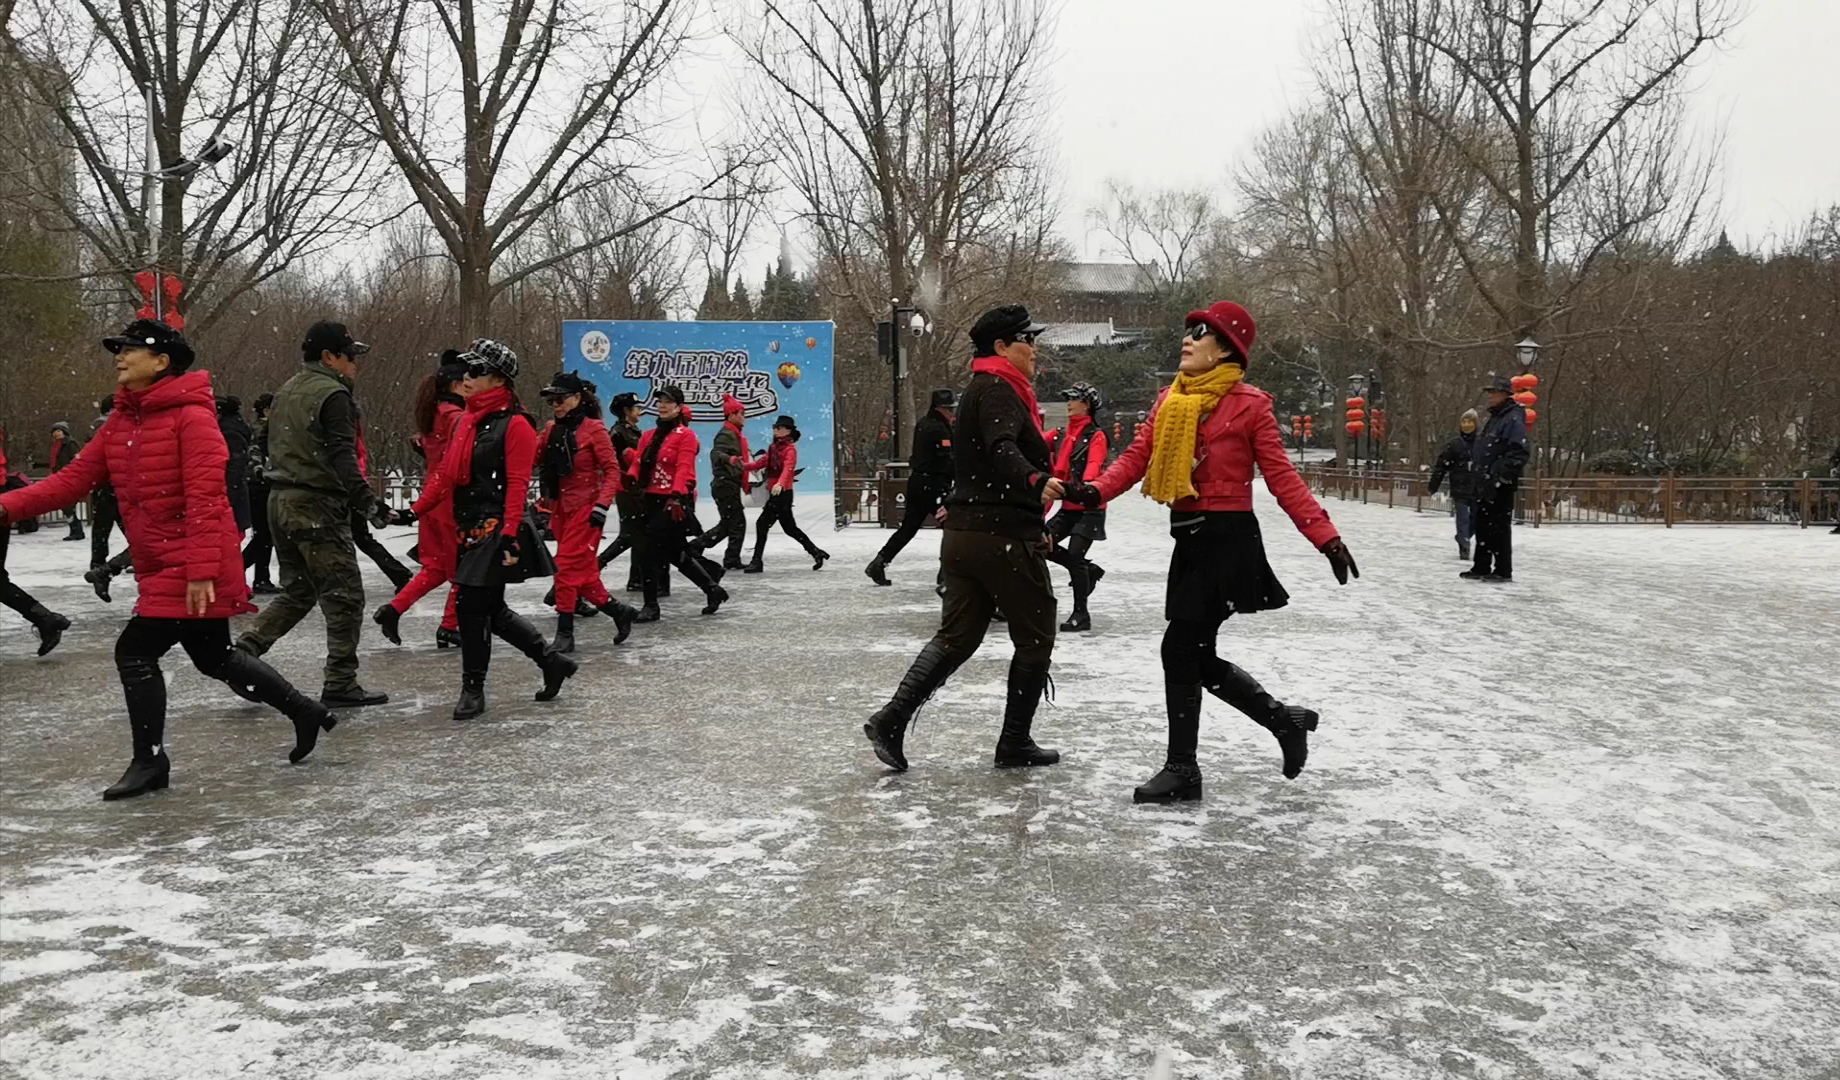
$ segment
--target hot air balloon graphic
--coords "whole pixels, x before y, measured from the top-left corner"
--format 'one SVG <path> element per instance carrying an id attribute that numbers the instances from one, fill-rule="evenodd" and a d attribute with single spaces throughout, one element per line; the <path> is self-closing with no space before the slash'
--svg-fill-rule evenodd
<path id="1" fill-rule="evenodd" d="M 777 369 L 777 376 L 783 387 L 789 389 L 799 381 L 802 373 L 800 367 L 795 363 L 788 361 L 779 365 Z"/>

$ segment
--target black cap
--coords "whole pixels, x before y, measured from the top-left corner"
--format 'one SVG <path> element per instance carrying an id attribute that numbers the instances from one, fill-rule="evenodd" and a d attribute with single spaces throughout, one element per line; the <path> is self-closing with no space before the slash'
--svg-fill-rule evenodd
<path id="1" fill-rule="evenodd" d="M 609 404 L 610 408 L 617 412 L 641 405 L 640 399 L 636 393 L 630 392 L 621 392 L 613 397 Z"/>
<path id="2" fill-rule="evenodd" d="M 355 339 L 344 324 L 340 322 L 323 320 L 313 324 L 308 330 L 302 344 L 303 361 L 308 362 L 318 361 L 322 352 L 329 352 L 354 358 L 369 351 L 368 345 Z"/>
<path id="3" fill-rule="evenodd" d="M 556 372 L 545 387 L 539 390 L 539 396 L 561 398 L 576 394 L 593 393 L 596 385 L 571 372 Z"/>
<path id="4" fill-rule="evenodd" d="M 274 393 L 268 392 L 264 392 L 255 399 L 253 405 L 254 409 L 259 412 L 266 412 L 272 407 L 275 397 Z"/>
<path id="5" fill-rule="evenodd" d="M 240 414 L 242 403 L 240 397 L 235 395 L 226 395 L 216 399 L 216 408 L 220 416 L 227 417 Z"/>
<path id="6" fill-rule="evenodd" d="M 1512 393 L 1512 384 L 1506 376 L 1493 375 L 1482 389 L 1491 392 Z"/>
<path id="7" fill-rule="evenodd" d="M 930 408 L 935 409 L 947 408 L 954 409 L 958 406 L 955 392 L 949 388 L 940 388 L 932 391 Z"/>
<path id="8" fill-rule="evenodd" d="M 679 387 L 673 384 L 668 384 L 657 390 L 656 397 L 661 400 L 668 399 L 681 406 L 685 405 L 687 401 L 685 394 Z"/>
<path id="9" fill-rule="evenodd" d="M 782 414 L 776 418 L 772 426 L 775 428 L 782 428 L 793 431 L 797 431 L 797 425 L 795 419 L 790 416 Z"/>
<path id="10" fill-rule="evenodd" d="M 997 340 L 1010 341 L 1029 340 L 1047 329 L 1046 325 L 1034 322 L 1023 305 L 1005 305 L 991 309 L 980 316 L 970 331 L 971 340 L 980 355 L 989 355 Z"/>
<path id="11" fill-rule="evenodd" d="M 124 347 L 143 347 L 168 356 L 171 362 L 170 371 L 176 373 L 185 371 L 194 361 L 195 355 L 191 346 L 179 332 L 161 321 L 149 319 L 137 319 L 127 325 L 121 333 L 103 340 L 103 347 L 111 353 L 117 353 Z"/>

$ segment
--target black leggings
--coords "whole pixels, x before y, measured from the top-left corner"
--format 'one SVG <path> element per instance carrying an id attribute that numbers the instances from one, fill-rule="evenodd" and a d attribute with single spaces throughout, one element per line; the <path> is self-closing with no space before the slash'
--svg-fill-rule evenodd
<path id="1" fill-rule="evenodd" d="M 1085 558 L 1093 542 L 1089 537 L 1076 535 L 1068 538 L 1064 545 L 1056 545 L 1049 550 L 1048 559 L 1068 569 L 1074 596 L 1074 611 L 1083 613 L 1087 608 L 1087 599 L 1092 591 L 1092 564 Z"/>
<path id="2" fill-rule="evenodd" d="M 1188 684 L 1204 683 L 1211 673 L 1211 668 L 1221 663 L 1216 651 L 1220 622 L 1205 623 L 1174 619 L 1168 624 L 1161 643 L 1161 656 L 1166 682 Z"/>
<path id="3" fill-rule="evenodd" d="M 801 545 L 815 559 L 819 550 L 806 534 L 800 529 L 793 516 L 793 492 L 788 489 L 775 496 L 771 496 L 756 522 L 756 542 L 753 560 L 759 563 L 763 558 L 769 530 L 775 524 L 779 524 L 786 535 Z"/>
<path id="4" fill-rule="evenodd" d="M 6 556 L 11 534 L 11 522 L 0 527 L 0 603 L 29 618 L 30 614 L 38 608 L 38 602 L 12 581 L 5 567 Z"/>
<path id="5" fill-rule="evenodd" d="M 162 746 L 167 705 L 167 686 L 158 661 L 176 644 L 183 648 L 195 668 L 207 677 L 245 687 L 261 702 L 273 706 L 291 718 L 308 714 L 312 704 L 264 661 L 232 649 L 229 618 L 191 619 L 133 616 L 116 642 L 115 660 L 121 680 L 137 758 L 152 755 Z"/>

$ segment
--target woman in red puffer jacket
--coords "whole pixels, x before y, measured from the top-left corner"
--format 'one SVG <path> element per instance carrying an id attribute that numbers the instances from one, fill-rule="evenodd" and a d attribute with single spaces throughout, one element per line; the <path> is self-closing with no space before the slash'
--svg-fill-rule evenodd
<path id="1" fill-rule="evenodd" d="M 163 742 L 167 691 L 158 660 L 177 643 L 204 675 L 244 688 L 294 721 L 297 743 L 288 758 L 297 763 L 311 752 L 321 730 L 330 730 L 338 721 L 322 704 L 300 693 L 265 662 L 231 648 L 229 617 L 253 611 L 243 573 L 240 544 L 225 486 L 228 450 L 217 421 L 214 396 L 207 372 L 189 372 L 193 349 L 175 330 L 155 320 L 138 320 L 102 344 L 116 355 L 118 386 L 114 410 L 87 447 L 69 465 L 43 482 L 0 497 L 0 524 L 72 505 L 106 482 L 116 489 L 139 590 L 137 605 L 115 648 L 133 738 L 134 758 L 121 780 L 102 794 L 105 800 L 128 798 L 169 786 L 170 761 Z"/>
<path id="2" fill-rule="evenodd" d="M 444 505 L 419 520 L 416 552 L 422 567 L 393 598 L 374 613 L 373 619 L 390 642 L 401 645 L 399 621 L 421 597 L 453 579 L 458 557 L 457 534 L 451 505 Z M 426 377 L 418 391 L 415 411 L 420 449 L 425 461 L 424 488 L 439 468 L 465 411 L 466 368 L 458 362 L 459 351 L 447 349 L 436 372 Z M 450 586 L 442 619 L 436 634 L 436 648 L 456 647 L 460 644 L 456 606 L 459 586 Z"/>
<path id="3" fill-rule="evenodd" d="M 592 607 L 610 616 L 616 624 L 615 645 L 625 641 L 639 612 L 609 595 L 602 581 L 596 557 L 610 507 L 623 485 L 623 473 L 604 423 L 594 384 L 571 372 L 558 372 L 539 393 L 551 406 L 554 418 L 544 429 L 538 469 L 540 493 L 557 541 L 555 602 L 559 626 L 551 648 L 558 653 L 574 652 L 573 626 L 578 600 L 585 599 Z"/>
<path id="4" fill-rule="evenodd" d="M 693 529 L 693 508 L 699 440 L 691 428 L 683 391 L 673 384 L 659 389 L 656 400 L 658 422 L 642 436 L 627 475 L 627 486 L 643 494 L 645 553 L 643 572 L 644 602 L 636 621 L 655 622 L 661 616 L 657 602 L 672 565 L 703 590 L 706 598 L 705 615 L 714 615 L 729 596 L 687 545 Z"/>
<path id="5" fill-rule="evenodd" d="M 764 571 L 763 559 L 769 531 L 777 523 L 787 535 L 801 545 L 813 562 L 813 571 L 820 570 L 830 556 L 816 545 L 798 525 L 793 514 L 794 483 L 798 469 L 796 444 L 801 436 L 793 417 L 781 415 L 774 422 L 772 443 L 757 459 L 743 464 L 744 471 L 764 471 L 763 485 L 769 489 L 768 503 L 756 520 L 756 541 L 752 561 L 744 567 L 743 573 L 758 574 Z"/>

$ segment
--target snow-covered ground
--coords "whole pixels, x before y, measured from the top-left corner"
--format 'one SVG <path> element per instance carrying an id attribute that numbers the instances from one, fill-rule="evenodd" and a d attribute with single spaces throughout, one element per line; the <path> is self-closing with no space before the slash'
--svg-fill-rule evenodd
<path id="1" fill-rule="evenodd" d="M 1201 742 L 1209 800 L 1190 808 L 1133 807 L 1129 791 L 1160 764 L 1164 713 L 1157 650 L 1168 543 L 1154 509 L 1132 496 L 1114 512 L 1092 632 L 1057 649 L 1058 708 L 1042 710 L 1037 736 L 1066 759 L 1027 775 L 990 769 L 1008 651 L 999 633 L 927 711 L 909 742 L 911 773 L 885 774 L 857 731 L 936 624 L 929 533 L 894 567 L 895 589 L 873 589 L 859 571 L 886 534 L 869 527 L 816 535 L 838 558 L 817 575 L 776 536 L 765 577 L 731 577 L 736 599 L 714 619 L 699 618 L 683 584 L 665 619 L 616 650 L 604 618 L 581 625 L 586 670 L 555 704 L 533 704 L 534 669 L 500 648 L 485 721 L 451 722 L 458 658 L 432 650 L 433 601 L 406 620 L 404 649 L 368 634 L 363 680 L 396 700 L 347 720 L 303 766 L 285 764 L 289 727 L 171 658 L 173 789 L 124 804 L 98 801 L 128 757 L 110 649 L 134 590 L 104 608 L 77 578 L 88 550 L 47 530 L 12 545 L 17 578 L 77 622 L 60 650 L 41 662 L 25 624 L 1 611 L 0 1073 L 24 1077 L 543 1078 L 1141 1077 L 1160 1052 L 1185 1077 L 1834 1078 L 1840 1064 L 1840 537 L 1793 529 L 1520 529 L 1518 583 L 1503 588 L 1460 582 L 1447 518 L 1330 502 L 1367 577 L 1345 589 L 1265 500 L 1267 540 L 1293 606 L 1229 623 L 1221 649 L 1284 696 L 1324 713 L 1307 773 L 1285 783 L 1270 736 L 1211 700 Z M 270 658 L 315 689 L 323 641 L 315 615 Z M 541 588 L 529 585 L 514 600 L 534 614 Z"/>

